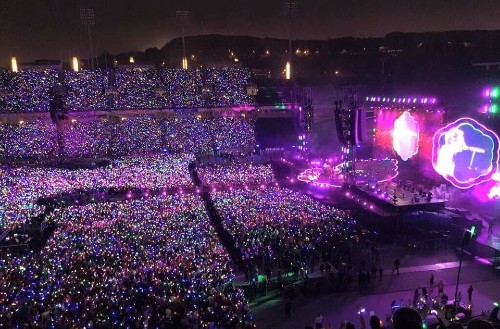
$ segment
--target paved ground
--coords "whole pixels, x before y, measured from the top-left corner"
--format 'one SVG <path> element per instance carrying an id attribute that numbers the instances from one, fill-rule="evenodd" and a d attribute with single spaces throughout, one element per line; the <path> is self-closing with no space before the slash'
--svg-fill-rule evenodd
<path id="1" fill-rule="evenodd" d="M 393 300 L 408 302 L 413 296 L 414 289 L 428 286 L 430 274 L 434 273 L 436 285 L 442 279 L 445 285 L 444 292 L 453 298 L 458 268 L 458 258 L 454 251 L 442 251 L 431 254 L 408 254 L 400 249 L 388 248 L 382 251 L 382 265 L 387 270 L 380 282 L 377 278 L 370 290 L 363 294 L 355 292 L 329 293 L 320 289 L 326 289 L 327 284 L 319 286 L 320 291 L 317 296 L 308 298 L 300 296 L 292 301 L 292 316 L 289 320 L 284 318 L 284 302 L 281 298 L 271 299 L 252 308 L 258 328 L 265 329 L 287 329 L 294 328 L 301 329 L 313 324 L 314 317 L 320 312 L 324 317 L 324 325 L 331 323 L 333 328 L 337 328 L 341 320 L 349 320 L 359 327 L 359 318 L 356 311 L 361 307 L 366 308 L 367 312 L 374 311 L 380 318 L 385 318 L 390 312 L 390 306 Z M 483 309 L 491 309 L 493 302 L 500 299 L 500 275 L 494 272 L 491 266 L 486 265 L 476 260 L 469 259 L 464 261 L 459 288 L 465 300 L 467 295 L 466 291 L 471 283 L 474 288 L 472 308 L 474 315 L 480 314 Z M 393 259 L 397 257 L 401 258 L 401 275 L 390 274 Z M 436 287 L 433 294 L 437 294 Z"/>

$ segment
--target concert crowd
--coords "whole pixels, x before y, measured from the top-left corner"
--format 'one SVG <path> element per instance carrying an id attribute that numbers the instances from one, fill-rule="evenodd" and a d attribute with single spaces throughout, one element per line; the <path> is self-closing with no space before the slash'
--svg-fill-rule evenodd
<path id="1" fill-rule="evenodd" d="M 246 88 L 251 78 L 250 71 L 245 69 L 232 69 L 228 70 L 212 69 L 203 70 L 159 69 L 147 67 L 131 67 L 110 70 L 57 71 L 53 69 L 35 68 L 23 70 L 18 73 L 12 74 L 2 71 L 0 77 L 0 89 L 4 90 L 7 95 L 0 95 L 0 112 L 48 112 L 56 89 L 62 94 L 64 105 L 67 111 L 111 110 L 116 109 L 158 109 L 173 108 L 178 109 L 208 107 L 238 106 L 252 104 L 252 97 L 247 94 Z"/>
<path id="2" fill-rule="evenodd" d="M 167 119 L 157 119 L 148 116 L 124 117 L 116 123 L 106 119 L 89 121 L 81 120 L 66 123 L 60 130 L 63 138 L 58 139 L 58 128 L 50 122 L 41 121 L 12 123 L 0 123 L 0 157 L 7 159 L 49 160 L 61 155 L 71 158 L 99 156 L 118 156 L 164 152 L 172 152 L 176 153 L 189 152 L 206 155 L 241 153 L 250 153 L 254 150 L 255 142 L 254 121 L 241 118 L 225 118 L 203 119 L 192 116 L 188 117 Z"/>

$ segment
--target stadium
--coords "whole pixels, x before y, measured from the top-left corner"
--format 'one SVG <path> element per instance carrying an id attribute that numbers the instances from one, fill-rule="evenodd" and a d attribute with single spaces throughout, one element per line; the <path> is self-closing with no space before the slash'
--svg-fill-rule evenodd
<path id="1" fill-rule="evenodd" d="M 332 85 L 323 84 L 312 63 L 335 47 L 312 48 L 303 43 L 279 40 L 274 42 L 287 51 L 274 59 L 280 66 L 277 78 L 270 79 L 272 69 L 259 65 L 275 54 L 267 48 L 261 54 L 224 49 L 225 61 L 213 61 L 201 50 L 187 58 L 184 31 L 188 14 L 176 13 L 183 34 L 173 52 L 151 64 L 123 53 L 127 60 L 100 59 L 92 53 L 93 18 L 85 16 L 81 16 L 90 42 L 89 58 L 20 63 L 12 56 L 9 70 L 0 68 L 0 328 L 159 328 L 172 329 L 329 328 L 356 328 L 403 328 L 473 328 L 476 321 L 497 329 L 500 258 L 499 200 L 500 190 L 498 126 L 488 118 L 495 117 L 500 88 L 493 86 L 482 90 L 479 111 L 463 113 L 439 97 L 420 94 L 420 88 L 393 89 L 383 96 L 371 91 L 385 90 L 385 61 L 404 51 L 376 47 L 383 54 L 381 83 L 354 83 L 355 70 L 370 72 L 379 68 L 349 61 L 370 49 L 338 49 L 344 71 L 323 66 L 317 70 L 332 71 Z M 286 2 L 291 33 L 296 7 Z M 168 64 L 171 55 L 183 68 Z"/>

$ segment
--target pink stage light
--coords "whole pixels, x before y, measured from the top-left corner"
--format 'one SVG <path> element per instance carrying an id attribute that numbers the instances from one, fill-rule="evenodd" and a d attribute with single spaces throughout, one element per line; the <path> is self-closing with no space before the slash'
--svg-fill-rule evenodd
<path id="1" fill-rule="evenodd" d="M 393 136 L 392 143 L 393 141 L 393 148 L 403 161 L 406 161 L 418 153 L 419 135 L 419 124 L 408 111 L 406 111 L 394 121 Z"/>
<path id="2" fill-rule="evenodd" d="M 498 170 L 499 148 L 499 138 L 495 133 L 471 118 L 461 118 L 440 129 L 435 133 L 433 141 L 432 160 L 432 164 L 436 172 L 442 176 L 457 188 L 466 189 L 484 182 L 490 180 Z"/>

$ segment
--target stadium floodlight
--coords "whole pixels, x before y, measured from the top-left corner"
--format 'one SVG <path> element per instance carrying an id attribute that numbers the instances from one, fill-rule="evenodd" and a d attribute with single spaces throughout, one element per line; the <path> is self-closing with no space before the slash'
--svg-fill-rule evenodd
<path id="1" fill-rule="evenodd" d="M 88 37 L 89 41 L 89 65 L 91 69 L 94 69 L 94 58 L 93 49 L 92 38 L 91 27 L 96 23 L 94 9 L 90 8 L 80 8 L 80 12 L 81 24 L 87 26 Z"/>
<path id="2" fill-rule="evenodd" d="M 187 68 L 188 70 L 188 63 L 186 55 L 185 36 L 185 30 L 186 26 L 190 23 L 190 12 L 187 10 L 176 10 L 176 21 L 178 25 L 179 25 L 181 29 L 182 47 L 183 54 L 182 61 L 182 68 L 186 70 Z"/>
<path id="3" fill-rule="evenodd" d="M 17 61 L 16 57 L 12 57 L 11 60 L 11 69 L 13 73 L 17 73 L 18 72 L 18 68 Z"/>
<path id="4" fill-rule="evenodd" d="M 291 62 L 289 61 L 287 61 L 285 69 L 285 78 L 288 80 L 292 79 L 291 78 Z"/>
<path id="5" fill-rule="evenodd" d="M 79 61 L 77 57 L 72 57 L 72 68 L 74 72 L 79 72 Z"/>

